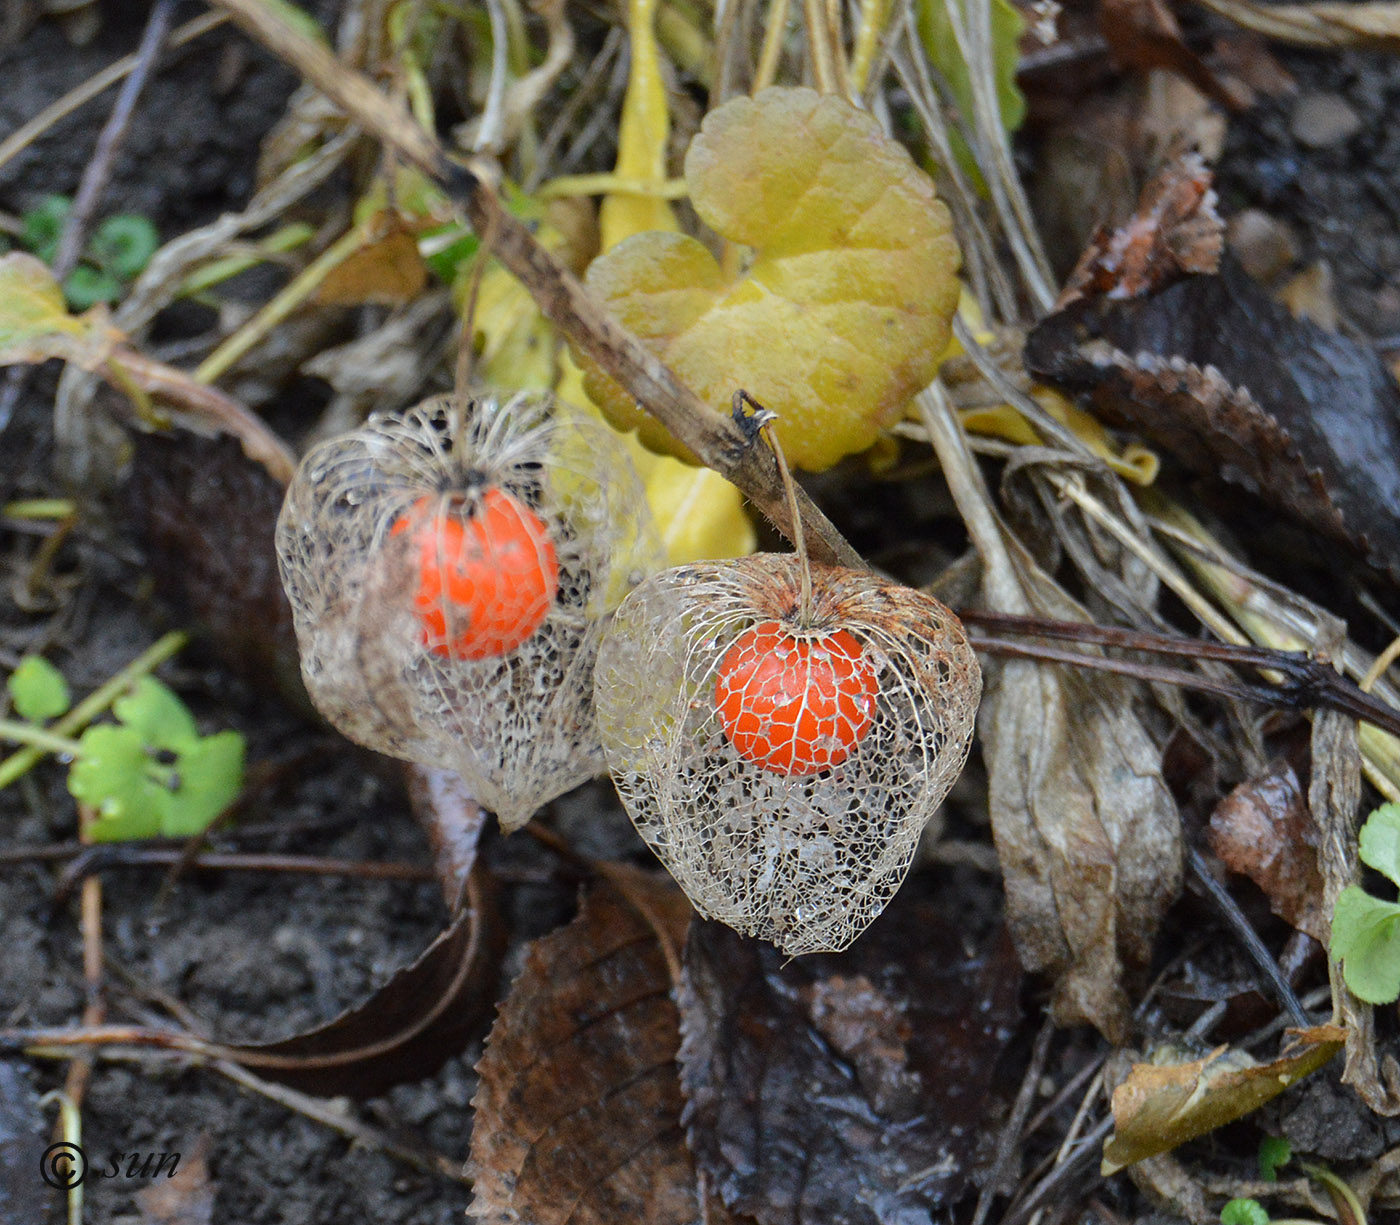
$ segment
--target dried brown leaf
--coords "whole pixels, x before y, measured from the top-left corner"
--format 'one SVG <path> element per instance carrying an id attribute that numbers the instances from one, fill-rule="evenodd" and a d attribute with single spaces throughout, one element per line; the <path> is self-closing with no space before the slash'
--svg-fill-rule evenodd
<path id="1" fill-rule="evenodd" d="M 386 213 L 376 218 L 366 242 L 329 273 L 312 298 L 317 305 L 357 305 L 370 303 L 394 306 L 410 303 L 422 292 L 428 281 L 429 271 L 420 254 L 414 232 L 394 214 Z"/>
<path id="2" fill-rule="evenodd" d="M 680 1131 L 681 1093 L 674 1061 L 680 1035 L 666 948 L 683 940 L 691 909 L 671 882 L 625 872 L 625 893 L 611 880 L 590 893 L 572 924 L 535 942 L 501 1010 L 480 1065 L 470 1163 L 476 1193 L 470 1214 L 495 1225 L 523 1222 L 536 1225 L 697 1225 L 701 1218 L 694 1167 Z"/>
<path id="3" fill-rule="evenodd" d="M 1341 1049 L 1347 1036 L 1342 1026 L 1326 1025 L 1288 1031 L 1293 1041 L 1277 1059 L 1259 1065 L 1244 1052 L 1222 1046 L 1201 1059 L 1172 1063 L 1135 1063 L 1128 1078 L 1114 1090 L 1111 1100 L 1116 1132 L 1105 1145 L 1101 1173 L 1112 1174 L 1137 1161 L 1169 1151 L 1188 1140 L 1203 1135 L 1262 1106 L 1298 1080 L 1321 1067 Z"/>
<path id="4" fill-rule="evenodd" d="M 685 1118 L 689 1143 L 701 1170 L 729 1207 L 768 1225 L 851 1225 L 926 1219 L 962 1196 L 979 1138 L 985 1132 L 992 1072 L 1018 1017 L 1019 976 L 1011 946 L 1003 935 L 975 956 L 967 953 L 963 933 L 908 887 L 846 953 L 789 960 L 765 942 L 744 938 L 718 923 L 696 921 L 687 946 L 681 1001 L 683 1017 L 682 1080 L 689 1103 Z"/>
<path id="5" fill-rule="evenodd" d="M 1250 877 L 1268 897 L 1275 913 L 1325 945 L 1329 938 L 1328 910 L 1323 904 L 1323 882 L 1317 858 L 1318 834 L 1297 776 L 1287 761 L 1273 761 L 1262 774 L 1239 785 L 1216 806 L 1208 825 L 1208 838 L 1212 849 L 1231 871 Z"/>
<path id="6" fill-rule="evenodd" d="M 1114 678 L 1014 660 L 989 672 L 979 725 L 988 772 L 992 828 L 1006 884 L 1009 926 L 1024 966 L 1054 978 L 1053 1010 L 1058 1024 L 1090 1022 L 1116 1042 L 1124 1034 L 1129 1004 L 1126 978 L 1147 968 L 1159 922 L 1179 891 L 1182 871 L 1181 822 L 1161 774 L 1161 754 L 1134 711 L 1131 687 Z M 1088 621 L 1088 615 L 1045 576 L 1021 550 L 1015 547 L 1034 615 Z"/>
<path id="7" fill-rule="evenodd" d="M 487 814 L 461 790 L 440 779 L 420 780 L 412 790 L 424 824 L 441 826 L 438 861 L 449 902 L 456 901 L 452 922 L 412 964 L 400 970 L 366 1001 L 324 1025 L 277 1042 L 233 1047 L 233 1058 L 268 1079 L 316 1094 L 373 1097 L 393 1085 L 425 1077 L 463 1049 L 493 1004 L 505 933 L 496 908 L 493 882 L 475 858 L 475 844 Z"/>

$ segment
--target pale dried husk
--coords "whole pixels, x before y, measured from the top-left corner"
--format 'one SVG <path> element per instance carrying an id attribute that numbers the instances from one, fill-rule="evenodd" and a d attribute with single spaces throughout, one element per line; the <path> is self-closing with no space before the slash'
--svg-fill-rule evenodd
<path id="1" fill-rule="evenodd" d="M 540 806 L 604 768 L 592 706 L 592 670 L 604 623 L 625 594 L 660 560 L 639 481 L 612 433 L 563 411 L 547 396 L 526 393 L 504 401 L 435 399 L 399 415 L 375 416 L 361 429 L 319 445 L 303 460 L 285 498 L 276 533 L 281 576 L 291 602 L 306 686 L 317 707 L 346 737 L 385 754 L 459 772 L 477 801 L 495 812 L 507 831 L 523 825 Z M 426 495 L 446 506 L 491 487 L 504 490 L 543 519 L 558 558 L 558 592 L 543 623 L 516 650 L 480 660 L 453 658 L 429 650 L 413 604 L 417 583 L 411 533 L 393 533 L 393 525 Z"/>
<path id="2" fill-rule="evenodd" d="M 955 615 L 934 599 L 866 572 L 813 566 L 814 604 L 806 631 L 797 627 L 800 563 L 791 555 L 757 555 L 732 562 L 690 565 L 655 575 L 633 592 L 618 610 L 599 653 L 595 681 L 598 718 L 609 765 L 632 822 L 702 915 L 773 943 L 789 955 L 842 950 L 881 912 L 906 875 L 922 831 L 965 763 L 981 688 L 980 670 Z M 736 638 L 757 624 L 774 620 L 796 636 L 846 630 L 859 641 L 879 680 L 871 723 L 847 758 L 823 773 L 801 776 L 776 773 L 741 757 L 729 742 L 715 707 L 716 671 Z"/>

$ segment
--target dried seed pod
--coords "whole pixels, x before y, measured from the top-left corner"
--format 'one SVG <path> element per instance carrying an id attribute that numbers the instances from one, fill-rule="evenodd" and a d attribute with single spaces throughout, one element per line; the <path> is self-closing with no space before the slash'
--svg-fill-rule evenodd
<path id="1" fill-rule="evenodd" d="M 903 881 L 924 826 L 964 765 L 981 690 L 980 669 L 954 614 L 929 597 L 869 573 L 813 565 L 810 614 L 802 617 L 801 561 L 794 555 L 757 555 L 735 562 L 683 566 L 648 578 L 619 608 L 600 650 L 595 678 L 598 719 L 610 769 L 633 822 L 701 914 L 772 942 L 789 955 L 843 949 L 878 915 Z"/>
<path id="2" fill-rule="evenodd" d="M 543 803 L 603 769 L 592 702 L 591 673 L 605 620 L 621 599 L 660 559 L 641 487 L 614 435 L 601 426 L 563 413 L 548 396 L 525 394 L 506 400 L 431 400 L 400 416 L 375 416 L 363 428 L 317 447 L 303 461 L 288 491 L 278 523 L 277 548 L 283 582 L 291 602 L 307 688 L 322 713 L 349 738 L 392 756 L 456 770 L 507 830 L 520 827 Z"/>

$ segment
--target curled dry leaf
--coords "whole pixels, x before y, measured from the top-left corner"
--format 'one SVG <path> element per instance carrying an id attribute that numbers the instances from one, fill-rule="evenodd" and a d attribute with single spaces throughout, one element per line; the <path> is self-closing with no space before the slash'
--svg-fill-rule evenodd
<path id="1" fill-rule="evenodd" d="M 1213 811 L 1207 831 L 1211 848 L 1230 870 L 1250 877 L 1268 897 L 1274 913 L 1325 945 L 1329 938 L 1328 911 L 1324 904 L 1322 876 L 1318 864 L 1318 832 L 1309 812 L 1306 797 L 1292 767 L 1282 760 L 1271 763 L 1263 774 L 1236 787 Z"/>
<path id="2" fill-rule="evenodd" d="M 1323 1025 L 1303 1030 L 1289 1030 L 1290 1043 L 1279 1057 L 1262 1065 L 1242 1050 L 1220 1047 L 1203 1058 L 1188 1061 L 1133 1064 L 1130 1074 L 1112 1093 L 1115 1132 L 1104 1147 L 1102 1171 L 1106 1176 L 1144 1158 L 1167 1152 L 1181 1144 L 1252 1112 L 1331 1059 L 1344 1045 L 1346 1034 L 1343 1026 Z"/>
<path id="3" fill-rule="evenodd" d="M 800 562 L 795 556 L 759 555 L 730 562 L 684 566 L 650 577 L 622 604 L 599 652 L 595 681 L 598 718 L 610 768 L 632 821 L 701 914 L 775 943 L 789 955 L 843 949 L 870 923 L 900 887 L 923 829 L 966 761 L 980 690 L 980 670 L 956 617 L 936 600 L 868 573 L 813 566 L 811 617 L 803 619 Z"/>
<path id="4" fill-rule="evenodd" d="M 989 775 L 989 801 L 994 837 L 1005 880 L 1009 924 L 1024 966 L 1054 977 L 1053 1009 L 1058 1024 L 1090 1022 L 1115 1041 L 1125 1032 L 1129 1002 L 1126 978 L 1148 967 L 1157 928 L 1181 888 L 1182 852 L 1179 815 L 1161 773 L 1161 754 L 1134 711 L 1131 687 L 1111 677 L 1011 660 L 989 672 L 980 728 Z M 1090 618 L 1007 536 L 1035 615 L 1082 621 Z"/>
<path id="5" fill-rule="evenodd" d="M 681 1053 L 687 1135 L 697 1165 L 728 1206 L 766 1225 L 856 1225 L 946 1218 L 965 1188 L 987 1117 L 993 1070 L 1018 1018 L 1019 972 L 1009 940 L 995 937 L 978 955 L 967 954 L 964 932 L 907 890 L 846 954 L 787 961 L 777 950 L 708 921 L 691 928 L 680 995 L 684 1040 Z"/>
<path id="6" fill-rule="evenodd" d="M 507 830 L 518 828 L 544 803 L 600 771 L 602 764 L 592 705 L 592 663 L 611 610 L 659 553 L 644 510 L 643 492 L 616 439 L 604 427 L 571 418 L 547 396 L 525 394 L 503 401 L 430 401 L 401 416 L 374 417 L 364 428 L 316 447 L 302 462 L 277 523 L 278 555 L 295 622 L 308 691 L 321 712 L 349 738 L 392 756 L 456 771 Z"/>
<path id="7" fill-rule="evenodd" d="M 628 872 L 625 894 L 613 883 L 599 885 L 586 898 L 574 922 L 530 945 L 523 969 L 505 1000 L 481 1061 L 469 1166 L 476 1192 L 470 1214 L 492 1225 L 695 1225 L 701 1218 L 694 1167 L 680 1128 L 682 1100 L 675 1059 L 680 1037 L 669 964 L 679 956 L 691 908 L 670 882 Z"/>
<path id="8" fill-rule="evenodd" d="M 505 931 L 496 906 L 494 882 L 476 858 L 477 842 L 487 816 L 452 775 L 429 771 L 410 773 L 409 788 L 419 820 L 427 827 L 452 917 L 449 925 L 413 963 L 396 972 L 373 996 L 324 1025 L 279 1041 L 228 1048 L 232 1057 L 267 1079 L 324 1096 L 372 1097 L 399 1083 L 426 1077 L 464 1047 L 490 1011 L 505 943 Z"/>
<path id="9" fill-rule="evenodd" d="M 592 263 L 586 278 L 624 325 L 644 340 L 717 413 L 740 387 L 778 414 L 777 434 L 792 463 L 816 471 L 872 444 L 880 428 L 896 420 L 913 394 L 930 382 L 947 341 L 958 298 L 958 256 L 947 208 L 936 199 L 932 182 L 868 115 L 841 99 L 804 89 L 775 87 L 725 103 L 708 114 L 686 157 L 685 173 L 695 211 L 722 237 L 753 250 L 753 258 L 739 276 L 723 269 L 703 243 L 682 234 L 655 232 L 634 235 Z M 648 447 L 690 457 L 621 389 L 584 358 L 587 392 L 620 429 L 637 429 Z"/>

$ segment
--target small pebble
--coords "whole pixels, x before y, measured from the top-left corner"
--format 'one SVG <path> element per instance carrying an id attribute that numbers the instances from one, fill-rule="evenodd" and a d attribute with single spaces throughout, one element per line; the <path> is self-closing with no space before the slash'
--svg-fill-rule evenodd
<path id="1" fill-rule="evenodd" d="M 1344 142 L 1359 132 L 1362 126 L 1361 118 L 1345 99 L 1335 93 L 1311 93 L 1301 96 L 1294 108 L 1291 123 L 1291 132 L 1299 142 L 1311 148 L 1327 148 Z"/>
<path id="2" fill-rule="evenodd" d="M 1299 256 L 1298 245 L 1290 226 L 1260 209 L 1251 208 L 1243 211 L 1230 219 L 1227 226 L 1227 237 L 1230 251 L 1250 276 L 1259 281 L 1269 283 L 1289 269 Z"/>

